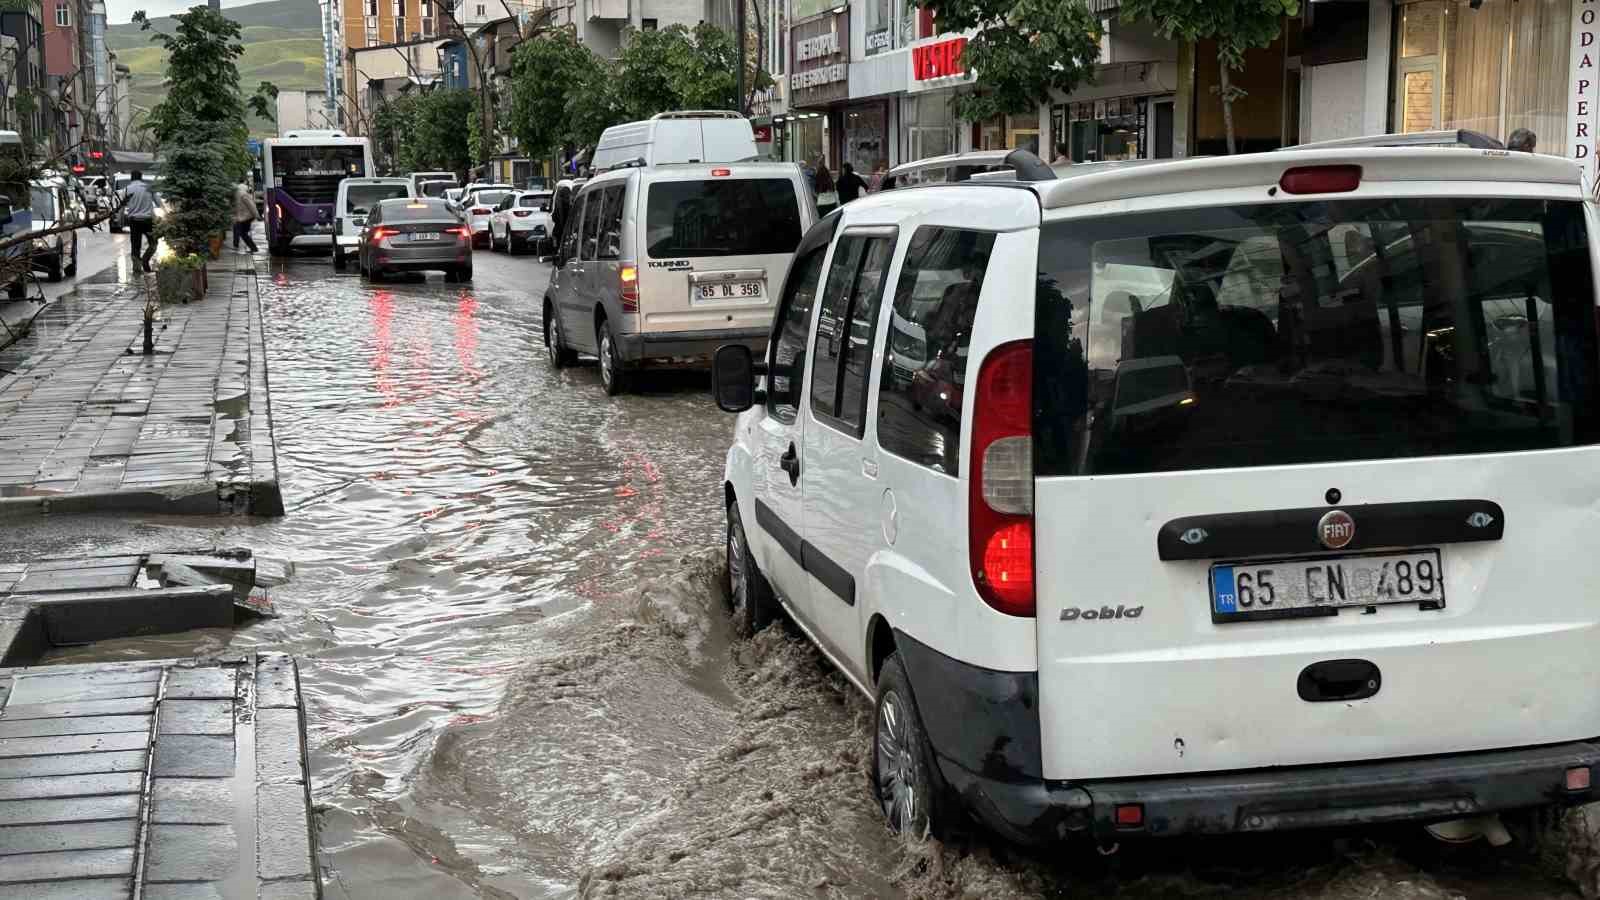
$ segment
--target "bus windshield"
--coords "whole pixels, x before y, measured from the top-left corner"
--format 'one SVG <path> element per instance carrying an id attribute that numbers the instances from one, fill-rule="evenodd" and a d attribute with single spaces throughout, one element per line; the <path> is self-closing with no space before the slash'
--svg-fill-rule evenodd
<path id="1" fill-rule="evenodd" d="M 311 145 L 307 146 L 274 146 L 271 150 L 273 184 L 297 202 L 303 204 L 321 203 L 330 204 L 335 201 L 339 183 L 346 177 L 366 177 L 364 148 L 359 145 Z"/>

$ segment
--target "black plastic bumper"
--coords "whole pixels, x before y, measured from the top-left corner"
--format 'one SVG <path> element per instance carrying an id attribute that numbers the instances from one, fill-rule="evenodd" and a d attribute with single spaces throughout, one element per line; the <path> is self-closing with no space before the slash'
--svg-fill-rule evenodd
<path id="1" fill-rule="evenodd" d="M 759 355 L 765 351 L 769 335 L 768 329 L 749 329 L 745 328 L 676 332 L 653 332 L 616 335 L 619 352 L 624 360 L 631 363 L 644 361 L 688 358 L 708 362 L 719 347 L 728 344 L 743 344 Z"/>
<path id="2" fill-rule="evenodd" d="M 1178 835 L 1250 833 L 1416 821 L 1440 821 L 1486 813 L 1550 805 L 1573 805 L 1598 799 L 1594 789 L 1566 790 L 1568 770 L 1589 768 L 1589 782 L 1600 785 L 1600 739 L 1533 747 L 1364 763 L 1252 770 L 1204 775 L 1065 782 L 1047 781 L 1040 777 L 1036 676 L 1032 673 L 1005 673 L 965 665 L 897 632 L 897 648 L 905 659 L 921 717 L 945 780 L 975 818 L 1009 840 L 1037 846 L 1082 836 L 1108 841 Z M 1124 829 L 1115 823 L 1118 806 L 1139 806 L 1141 825 Z"/>

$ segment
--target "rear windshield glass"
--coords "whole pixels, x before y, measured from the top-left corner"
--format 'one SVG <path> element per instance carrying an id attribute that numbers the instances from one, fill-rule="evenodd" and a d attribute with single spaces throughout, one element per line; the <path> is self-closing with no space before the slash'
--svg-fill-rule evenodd
<path id="1" fill-rule="evenodd" d="M 383 184 L 381 185 L 352 185 L 346 189 L 346 212 L 355 212 L 359 210 L 370 210 L 374 204 L 383 199 L 408 197 L 408 185 L 400 184 Z"/>
<path id="2" fill-rule="evenodd" d="M 450 221 L 457 217 L 440 201 L 424 199 L 416 202 L 408 203 L 391 202 L 383 205 L 382 216 L 385 222 L 412 220 Z"/>
<path id="3" fill-rule="evenodd" d="M 1046 225 L 1041 236 L 1036 351 L 1037 459 L 1040 475 L 1147 472 L 1526 450 L 1589 444 L 1600 440 L 1595 301 L 1583 213 L 1577 202 L 1431 199 L 1350 201 L 1171 211 Z"/>
<path id="4" fill-rule="evenodd" d="M 549 194 L 537 195 L 530 195 L 522 195 L 518 200 L 518 206 L 526 208 L 537 208 L 548 202 L 550 198 Z"/>
<path id="5" fill-rule="evenodd" d="M 442 197 L 453 186 L 452 182 L 441 180 L 423 181 L 420 185 L 420 192 L 423 196 L 430 197 Z"/>
<path id="6" fill-rule="evenodd" d="M 656 182 L 647 188 L 647 254 L 651 257 L 698 257 L 793 253 L 801 236 L 797 191 L 791 179 L 756 179 Z"/>
<path id="7" fill-rule="evenodd" d="M 492 206 L 496 205 L 504 198 L 508 191 L 479 191 L 474 196 L 474 206 Z"/>

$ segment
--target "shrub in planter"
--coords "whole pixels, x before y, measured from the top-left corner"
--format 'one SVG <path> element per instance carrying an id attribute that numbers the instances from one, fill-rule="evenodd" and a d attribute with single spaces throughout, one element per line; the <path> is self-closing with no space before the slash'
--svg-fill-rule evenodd
<path id="1" fill-rule="evenodd" d="M 204 296 L 205 280 L 204 256 L 197 254 L 176 254 L 160 259 L 156 267 L 157 293 L 159 300 L 164 303 L 197 301 Z"/>

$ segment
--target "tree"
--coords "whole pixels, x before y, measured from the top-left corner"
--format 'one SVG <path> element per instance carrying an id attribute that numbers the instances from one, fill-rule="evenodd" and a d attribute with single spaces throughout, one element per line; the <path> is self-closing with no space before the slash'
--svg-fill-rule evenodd
<path id="1" fill-rule="evenodd" d="M 412 164 L 407 171 L 434 170 L 464 172 L 471 166 L 474 156 L 467 131 L 462 127 L 464 122 L 475 121 L 475 95 L 465 89 L 435 89 L 417 97 L 410 140 Z"/>
<path id="2" fill-rule="evenodd" d="M 962 61 L 966 69 L 975 73 L 979 91 L 958 93 L 954 102 L 955 113 L 964 120 L 977 121 L 999 115 L 1034 111 L 1052 97 L 1052 90 L 1069 94 L 1092 76 L 1099 54 L 1100 29 L 1098 20 L 1083 0 L 924 0 L 918 5 L 933 10 L 942 31 L 977 30 L 963 50 Z M 1209 0 L 1186 0 L 1198 7 Z"/>
<path id="3" fill-rule="evenodd" d="M 576 133 L 586 133 L 597 119 L 609 116 L 617 104 L 607 65 L 578 41 L 570 30 L 559 29 L 540 39 L 523 42 L 513 53 L 511 89 L 510 128 L 523 151 L 534 157 L 550 156 Z M 569 102 L 582 121 L 576 124 L 568 120 Z M 593 92 L 587 99 L 581 95 L 584 91 Z"/>
<path id="4" fill-rule="evenodd" d="M 1232 107 L 1234 101 L 1246 95 L 1245 91 L 1232 84 L 1230 72 L 1243 70 L 1245 49 L 1256 47 L 1266 47 L 1280 35 L 1284 18 L 1298 14 L 1300 0 L 1124 0 L 1121 5 L 1124 20 L 1144 19 L 1153 23 L 1159 35 L 1192 43 L 1204 39 L 1214 39 L 1217 44 L 1220 79 L 1217 92 L 1222 103 L 1227 149 L 1230 155 L 1237 152 Z"/>

